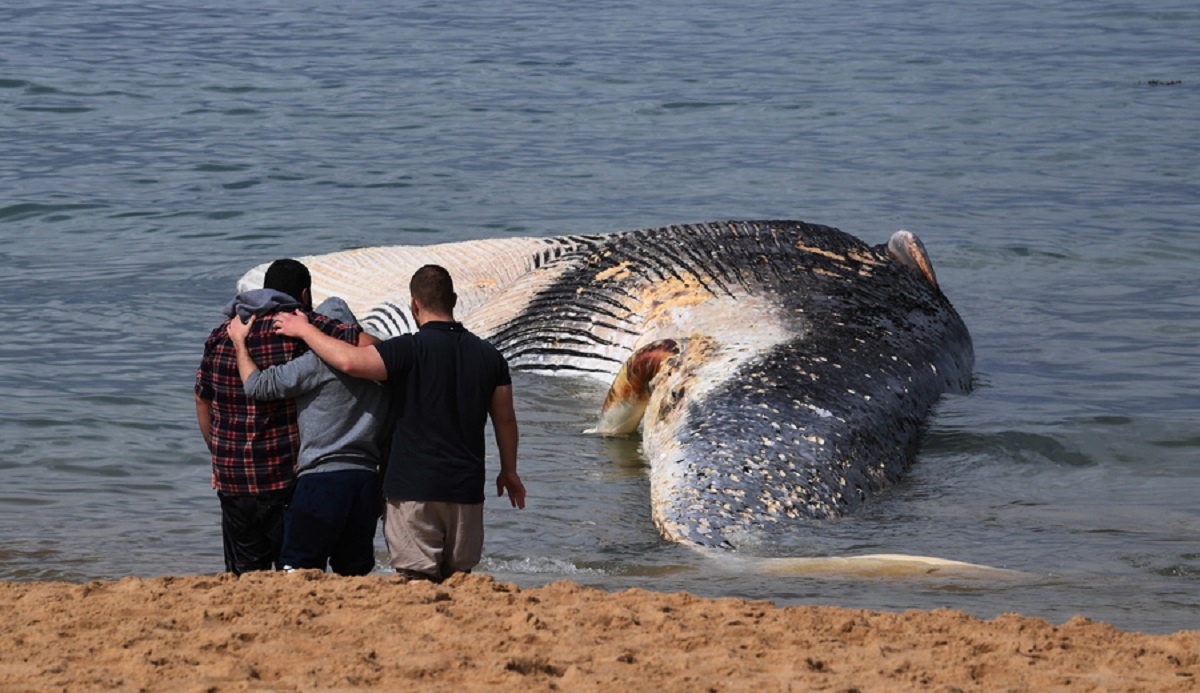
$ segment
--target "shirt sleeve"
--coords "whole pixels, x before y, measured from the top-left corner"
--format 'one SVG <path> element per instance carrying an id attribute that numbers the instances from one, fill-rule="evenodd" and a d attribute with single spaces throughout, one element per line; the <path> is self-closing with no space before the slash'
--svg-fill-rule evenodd
<path id="1" fill-rule="evenodd" d="M 405 334 L 382 341 L 375 345 L 387 370 L 389 380 L 395 380 L 411 369 L 415 356 L 414 348 L 411 334 Z"/>
<path id="2" fill-rule="evenodd" d="M 497 350 L 494 357 L 497 362 L 496 370 L 497 378 L 496 386 L 499 387 L 513 384 L 512 383 L 511 375 L 507 361 L 501 353 Z"/>
<path id="3" fill-rule="evenodd" d="M 213 351 L 215 347 L 216 336 L 223 328 L 217 328 L 210 335 L 206 341 L 201 362 L 197 369 L 194 389 L 195 395 L 201 399 L 212 401 L 215 397 L 215 390 L 213 384 Z"/>
<path id="4" fill-rule="evenodd" d="M 331 372 L 314 352 L 307 352 L 292 361 L 254 372 L 245 382 L 244 389 L 246 395 L 257 400 L 275 400 L 298 396 L 316 388 L 333 377 Z"/>

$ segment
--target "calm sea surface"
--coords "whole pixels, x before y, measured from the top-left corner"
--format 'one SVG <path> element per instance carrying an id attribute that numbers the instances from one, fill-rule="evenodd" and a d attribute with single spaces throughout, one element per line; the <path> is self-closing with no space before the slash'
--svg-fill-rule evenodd
<path id="1" fill-rule="evenodd" d="M 0 579 L 83 580 L 221 571 L 220 517 L 190 393 L 202 346 L 241 274 L 262 261 L 356 247 L 619 230 L 724 219 L 789 218 L 834 225 L 876 244 L 901 227 L 919 233 L 934 258 L 940 281 L 973 332 L 977 354 L 977 391 L 943 401 L 918 462 L 904 481 L 858 516 L 801 526 L 780 556 L 897 552 L 935 555 L 1024 571 L 1034 577 L 1014 584 L 762 575 L 734 558 L 710 558 L 660 539 L 650 521 L 646 470 L 636 442 L 589 438 L 603 387 L 590 382 L 522 376 L 516 381 L 529 507 L 522 513 L 490 501 L 484 571 L 527 587 L 567 578 L 608 590 L 640 588 L 890 610 L 951 606 L 987 618 L 1012 610 L 1062 623 L 1077 614 L 1134 630 L 1161 632 L 1200 627 L 1200 19 L 1194 0 L 915 3 L 752 0 L 740 2 L 416 2 L 6 0 L 0 17 Z"/>

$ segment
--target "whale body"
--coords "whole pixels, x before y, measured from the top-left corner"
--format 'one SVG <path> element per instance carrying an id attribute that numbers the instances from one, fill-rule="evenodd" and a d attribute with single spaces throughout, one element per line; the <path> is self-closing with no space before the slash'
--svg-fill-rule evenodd
<path id="1" fill-rule="evenodd" d="M 666 539 L 701 547 L 732 549 L 782 538 L 806 522 L 849 514 L 899 480 L 915 459 L 925 424 L 943 393 L 969 391 L 974 358 L 970 332 L 940 288 L 920 240 L 908 232 L 897 232 L 885 244 L 871 245 L 832 227 L 796 221 L 727 221 L 604 234 L 479 240 L 437 245 L 368 248 L 300 258 L 312 271 L 314 301 L 334 294 L 346 300 L 369 332 L 382 338 L 415 330 L 406 284 L 414 271 L 424 264 L 439 264 L 451 271 L 459 298 L 456 314 L 467 328 L 496 344 L 515 370 L 596 378 L 612 386 L 600 413 L 597 433 L 621 435 L 640 431 L 649 468 L 653 520 Z M 239 290 L 261 287 L 265 264 L 240 279 Z"/>

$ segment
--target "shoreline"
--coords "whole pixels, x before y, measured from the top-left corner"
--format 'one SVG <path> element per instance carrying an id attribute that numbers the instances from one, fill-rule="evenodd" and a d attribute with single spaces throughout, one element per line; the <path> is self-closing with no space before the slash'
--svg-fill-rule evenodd
<path id="1" fill-rule="evenodd" d="M 9 645 L 0 655 L 0 689 L 7 691 L 110 688 L 156 690 L 383 690 L 415 685 L 421 690 L 487 691 L 572 690 L 790 690 L 957 690 L 1184 691 L 1200 686 L 1200 630 L 1160 635 L 1127 632 L 1077 616 L 1061 625 L 1010 613 L 985 621 L 955 610 L 882 612 L 823 606 L 776 606 L 771 602 L 630 589 L 612 593 L 566 581 L 524 589 L 484 574 L 458 575 L 439 585 L 391 576 L 340 577 L 315 571 L 293 573 L 222 574 L 88 582 L 0 582 L 0 602 L 6 614 L 0 635 Z"/>

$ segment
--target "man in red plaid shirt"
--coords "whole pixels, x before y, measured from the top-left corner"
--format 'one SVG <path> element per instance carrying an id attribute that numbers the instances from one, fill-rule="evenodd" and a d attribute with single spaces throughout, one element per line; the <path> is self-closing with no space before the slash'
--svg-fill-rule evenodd
<path id="1" fill-rule="evenodd" d="M 264 316 L 303 308 L 314 325 L 337 339 L 362 345 L 377 342 L 357 326 L 337 323 L 312 311 L 311 278 L 308 268 L 294 259 L 275 260 L 266 272 L 263 289 L 240 293 L 224 310 L 228 319 L 212 331 L 205 344 L 204 355 L 196 374 L 195 395 L 199 427 L 213 457 L 212 483 L 218 494 L 222 511 L 222 530 L 226 570 L 235 574 L 276 567 L 282 541 L 284 512 L 293 489 L 299 441 L 293 400 L 256 401 L 246 397 L 237 364 L 236 352 L 226 330 L 230 319 L 246 319 L 251 315 Z M 246 340 L 252 357 L 260 369 L 287 362 L 308 350 L 302 341 L 276 334 L 270 320 L 256 320 Z"/>

